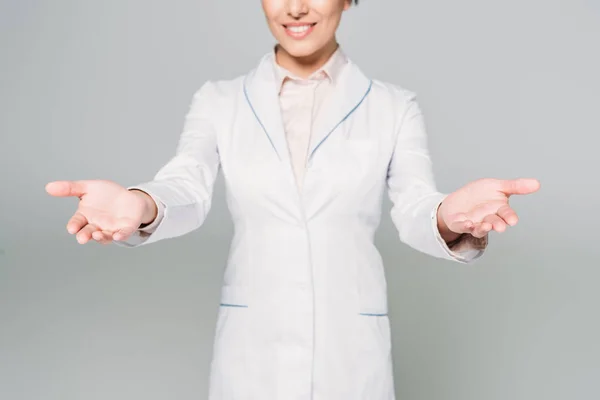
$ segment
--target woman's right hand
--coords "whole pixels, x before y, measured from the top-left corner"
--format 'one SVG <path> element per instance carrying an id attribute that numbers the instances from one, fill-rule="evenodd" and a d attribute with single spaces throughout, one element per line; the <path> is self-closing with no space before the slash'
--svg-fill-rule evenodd
<path id="1" fill-rule="evenodd" d="M 156 204 L 150 196 L 144 192 L 136 190 L 129 190 L 113 182 L 105 180 L 83 180 L 81 181 L 61 181 L 51 182 L 46 185 L 46 190 L 50 195 L 58 197 L 76 197 L 80 199 L 78 209 L 67 224 L 67 231 L 71 234 L 76 234 L 77 241 L 82 245 L 92 239 L 104 244 L 117 240 L 125 240 L 143 224 L 151 223 L 157 215 Z"/>

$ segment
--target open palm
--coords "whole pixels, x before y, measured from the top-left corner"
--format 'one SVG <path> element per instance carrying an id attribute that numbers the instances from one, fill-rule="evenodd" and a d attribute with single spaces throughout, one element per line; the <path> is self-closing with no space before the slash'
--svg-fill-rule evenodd
<path id="1" fill-rule="evenodd" d="M 440 206 L 437 216 L 450 231 L 458 234 L 469 233 L 476 237 L 484 237 L 491 229 L 501 233 L 506 230 L 507 225 L 514 226 L 519 221 L 516 213 L 509 204 L 509 198 L 513 195 L 523 195 L 536 192 L 540 187 L 539 181 L 532 179 L 524 179 L 504 180 L 487 178 L 473 181 L 447 196 Z"/>
<path id="2" fill-rule="evenodd" d="M 48 183 L 45 190 L 51 195 L 59 197 L 78 197 L 80 200 L 76 211 L 67 224 L 68 233 L 76 234 L 78 242 L 83 244 L 93 238 L 102 243 L 107 243 L 114 239 L 121 240 L 131 235 L 141 224 L 145 204 L 141 197 L 121 186 L 113 182 L 105 180 L 86 180 L 82 181 L 60 181 Z"/>

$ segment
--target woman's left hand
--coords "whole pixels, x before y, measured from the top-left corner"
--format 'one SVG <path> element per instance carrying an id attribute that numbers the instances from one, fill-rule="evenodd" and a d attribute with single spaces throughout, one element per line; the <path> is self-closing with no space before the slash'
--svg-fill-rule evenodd
<path id="1" fill-rule="evenodd" d="M 509 197 L 513 195 L 524 195 L 536 192 L 540 187 L 540 182 L 535 179 L 523 179 L 505 180 L 486 178 L 471 182 L 446 197 L 438 209 L 437 217 L 439 230 L 442 237 L 447 242 L 455 240 L 462 234 L 470 234 L 479 238 L 483 237 L 493 230 L 501 233 L 506 230 L 507 225 L 514 226 L 518 221 L 517 213 L 509 206 Z"/>

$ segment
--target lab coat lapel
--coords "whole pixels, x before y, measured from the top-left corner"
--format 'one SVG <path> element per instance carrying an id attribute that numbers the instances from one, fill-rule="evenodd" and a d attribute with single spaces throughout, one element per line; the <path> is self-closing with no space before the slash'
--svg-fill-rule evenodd
<path id="1" fill-rule="evenodd" d="M 349 61 L 341 72 L 331 96 L 325 103 L 321 115 L 313 129 L 310 142 L 309 153 L 309 159 L 327 139 L 361 104 L 370 91 L 372 83 L 353 62 Z"/>
<path id="2" fill-rule="evenodd" d="M 282 119 L 275 73 L 273 67 L 273 53 L 268 53 L 261 60 L 258 66 L 245 77 L 244 84 L 244 94 L 249 105 L 265 135 L 265 140 L 269 141 L 271 146 L 276 153 L 280 161 L 289 164 L 289 153 Z"/>

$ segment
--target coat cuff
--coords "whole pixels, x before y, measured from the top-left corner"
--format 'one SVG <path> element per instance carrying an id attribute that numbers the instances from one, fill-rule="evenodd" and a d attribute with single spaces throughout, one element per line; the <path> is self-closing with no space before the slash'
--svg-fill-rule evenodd
<path id="1" fill-rule="evenodd" d="M 166 185 L 160 182 L 151 181 L 127 188 L 129 191 L 133 189 L 142 191 L 150 195 L 157 205 L 158 209 L 158 214 L 154 221 L 147 226 L 137 230 L 125 240 L 113 242 L 116 244 L 123 247 L 135 247 L 168 238 L 176 236 L 177 228 L 184 227 L 190 231 L 196 223 L 185 210 L 195 205 L 181 204 L 180 196 Z"/>

